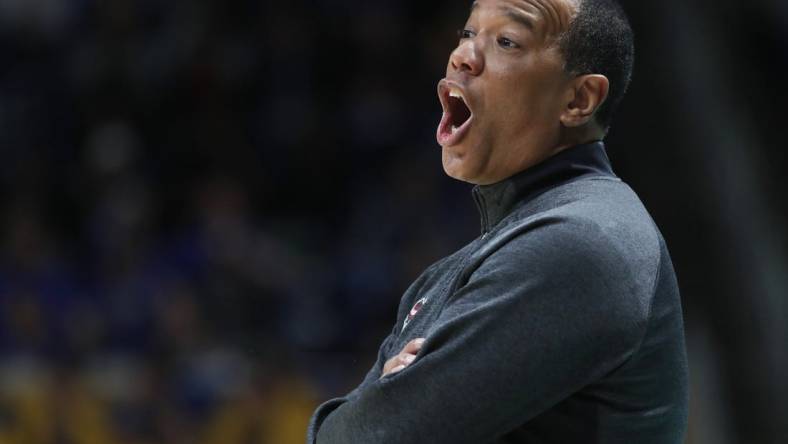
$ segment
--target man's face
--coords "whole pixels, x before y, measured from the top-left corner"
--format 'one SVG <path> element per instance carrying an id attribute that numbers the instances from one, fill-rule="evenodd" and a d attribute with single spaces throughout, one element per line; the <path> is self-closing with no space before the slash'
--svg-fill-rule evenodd
<path id="1" fill-rule="evenodd" d="M 560 115 L 567 103 L 567 91 L 571 79 L 563 70 L 564 61 L 555 39 L 567 28 L 576 7 L 575 0 L 476 0 L 461 36 L 459 44 L 450 56 L 446 77 L 438 84 L 438 92 L 444 112 L 437 134 L 438 143 L 442 146 L 443 168 L 450 177 L 477 184 L 489 184 L 503 180 L 543 160 L 553 154 L 559 146 L 561 128 Z"/>

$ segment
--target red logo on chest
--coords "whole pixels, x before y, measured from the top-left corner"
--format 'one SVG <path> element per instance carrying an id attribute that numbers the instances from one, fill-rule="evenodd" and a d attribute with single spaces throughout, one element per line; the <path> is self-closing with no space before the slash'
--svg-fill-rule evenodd
<path id="1" fill-rule="evenodd" d="M 403 323 L 402 331 L 404 330 L 411 321 L 428 301 L 426 297 L 419 300 L 415 303 L 406 317 Z"/>

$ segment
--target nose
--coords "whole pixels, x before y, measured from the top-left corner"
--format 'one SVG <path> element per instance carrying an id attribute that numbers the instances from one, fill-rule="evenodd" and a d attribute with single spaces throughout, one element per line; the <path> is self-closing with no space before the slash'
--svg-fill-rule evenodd
<path id="1" fill-rule="evenodd" d="M 450 64 L 453 70 L 476 76 L 480 74 L 484 68 L 484 59 L 476 42 L 472 39 L 467 39 L 461 43 L 452 53 L 450 57 Z"/>

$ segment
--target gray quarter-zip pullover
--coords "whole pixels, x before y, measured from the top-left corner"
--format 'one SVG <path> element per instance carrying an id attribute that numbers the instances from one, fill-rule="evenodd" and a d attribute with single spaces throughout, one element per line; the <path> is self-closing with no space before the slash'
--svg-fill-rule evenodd
<path id="1" fill-rule="evenodd" d="M 362 383 L 348 395 L 326 402 L 315 411 L 306 437 L 309 444 L 385 444 L 604 443 L 681 444 L 687 425 L 687 368 L 681 305 L 673 267 L 662 236 L 635 193 L 612 172 L 602 141 L 569 148 L 541 163 L 498 184 L 473 188 L 473 194 L 482 217 L 482 235 L 460 250 L 429 267 L 403 294 L 395 327 L 380 347 L 378 359 Z M 427 338 L 415 361 L 400 372 L 380 378 L 384 362 L 401 351 L 405 344 L 418 337 Z"/>

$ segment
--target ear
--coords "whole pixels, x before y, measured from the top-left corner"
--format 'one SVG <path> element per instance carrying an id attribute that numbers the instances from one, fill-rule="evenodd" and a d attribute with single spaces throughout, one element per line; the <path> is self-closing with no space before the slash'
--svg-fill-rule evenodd
<path id="1" fill-rule="evenodd" d="M 606 100 L 609 90 L 609 81 L 605 76 L 596 74 L 581 75 L 572 80 L 567 90 L 566 97 L 566 105 L 561 115 L 560 119 L 562 124 L 567 127 L 577 127 L 582 126 L 591 121 L 596 111 Z"/>

